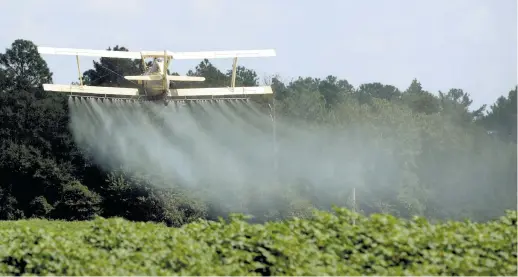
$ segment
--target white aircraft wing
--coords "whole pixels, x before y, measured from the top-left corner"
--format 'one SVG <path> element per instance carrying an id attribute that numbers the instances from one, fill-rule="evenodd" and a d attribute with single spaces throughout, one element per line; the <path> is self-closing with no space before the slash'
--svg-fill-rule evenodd
<path id="1" fill-rule="evenodd" d="M 140 59 L 143 57 L 162 57 L 166 55 L 175 59 L 207 59 L 230 58 L 262 57 L 269 57 L 276 56 L 276 53 L 274 49 L 255 50 L 244 50 L 222 51 L 208 51 L 186 52 L 156 51 L 117 51 L 99 50 L 87 49 L 65 48 L 43 47 L 38 47 L 38 52 L 41 54 L 64 55 L 82 56 L 101 57 L 119 58 Z"/>
<path id="2" fill-rule="evenodd" d="M 137 59 L 141 59 L 141 53 L 139 52 L 116 51 L 84 49 L 66 48 L 39 47 L 38 48 L 38 52 L 41 54 L 64 55 L 82 56 L 101 57 L 120 58 Z"/>
<path id="3" fill-rule="evenodd" d="M 172 57 L 174 59 L 204 59 L 227 58 L 233 58 L 256 57 L 269 57 L 276 56 L 276 53 L 274 49 L 267 49 L 263 50 L 246 50 L 224 51 L 210 51 L 188 52 L 168 52 Z"/>
<path id="4" fill-rule="evenodd" d="M 260 94 L 273 94 L 271 87 L 267 86 L 261 86 L 259 87 L 238 87 L 232 88 L 228 87 L 212 88 L 196 88 L 178 89 L 176 90 L 177 96 L 189 97 L 196 96 L 226 96 L 224 95 L 233 96 L 245 95 Z"/>
<path id="5" fill-rule="evenodd" d="M 134 88 L 105 87 L 97 86 L 87 86 L 71 85 L 49 84 L 42 84 L 45 91 L 63 92 L 70 93 L 96 94 L 106 95 L 106 94 L 110 95 L 133 96 L 138 96 L 138 89 Z"/>

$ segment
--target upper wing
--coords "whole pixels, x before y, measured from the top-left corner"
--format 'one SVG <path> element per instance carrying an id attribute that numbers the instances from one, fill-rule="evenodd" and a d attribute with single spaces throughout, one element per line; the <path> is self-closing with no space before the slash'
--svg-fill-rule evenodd
<path id="1" fill-rule="evenodd" d="M 139 52 L 115 51 L 101 50 L 82 49 L 66 48 L 39 47 L 38 48 L 38 52 L 41 54 L 67 55 L 81 56 L 104 57 L 118 58 L 141 59 L 141 53 Z"/>
<path id="2" fill-rule="evenodd" d="M 42 47 L 38 47 L 38 52 L 41 54 L 68 55 L 81 56 L 104 57 L 117 58 L 140 59 L 143 57 L 163 57 L 167 55 L 173 59 L 204 59 L 227 58 L 261 57 L 267 57 L 276 56 L 276 53 L 274 49 L 259 50 L 246 50 L 224 51 L 210 51 L 188 52 L 155 51 L 118 51 L 98 50 L 86 49 L 64 48 Z"/>
<path id="3" fill-rule="evenodd" d="M 225 51 L 211 51 L 189 52 L 170 52 L 173 59 L 204 59 L 225 58 L 233 58 L 256 57 L 269 57 L 277 55 L 274 49 L 267 49 L 265 50 L 247 50 Z"/>

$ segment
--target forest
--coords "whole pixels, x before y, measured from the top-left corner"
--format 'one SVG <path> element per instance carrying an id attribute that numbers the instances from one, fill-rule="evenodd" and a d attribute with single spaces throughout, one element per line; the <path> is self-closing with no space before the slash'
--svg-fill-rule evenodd
<path id="1" fill-rule="evenodd" d="M 53 82 L 53 75 L 32 41 L 17 39 L 0 56 L 0 220 L 14 220 L 34 218 L 72 220 L 89 220 L 95 217 L 121 217 L 128 220 L 162 222 L 170 226 L 180 226 L 198 219 L 214 219 L 232 212 L 251 214 L 256 221 L 262 222 L 293 217 L 309 217 L 313 208 L 328 210 L 334 205 L 353 208 L 361 214 L 385 213 L 404 218 L 422 216 L 430 220 L 461 220 L 488 221 L 504 215 L 506 210 L 517 210 L 516 101 L 517 87 L 512 87 L 490 106 L 473 107 L 469 93 L 457 87 L 443 92 L 429 92 L 417 79 L 410 80 L 407 88 L 401 88 L 376 82 L 353 86 L 346 80 L 331 75 L 324 78 L 302 77 L 284 83 L 279 75 L 266 80 L 274 90 L 273 104 L 279 124 L 277 150 L 279 154 L 277 184 L 261 186 L 271 191 L 262 196 L 269 198 L 271 205 L 257 205 L 254 188 L 232 193 L 242 202 L 243 210 L 232 210 L 204 197 L 203 193 L 182 184 L 157 184 L 143 176 L 118 168 L 110 170 L 99 166 L 90 155 L 77 146 L 70 131 L 70 108 L 67 95 L 45 92 L 40 84 Z M 283 183 L 283 173 L 291 171 L 289 156 L 281 153 L 291 153 L 290 139 L 283 139 L 282 122 L 303 126 L 312 133 L 324 128 L 330 134 L 335 131 L 343 137 L 332 137 L 334 146 L 342 143 L 341 154 L 345 155 L 343 180 L 308 180 L 303 174 L 298 182 Z M 102 58 L 83 74 L 85 85 L 128 86 L 119 75 L 137 75 L 142 71 L 140 60 L 113 60 Z M 230 72 L 222 71 L 205 59 L 186 75 L 206 77 L 205 86 L 227 86 L 230 82 Z M 255 70 L 239 66 L 237 72 L 237 85 L 258 85 L 260 81 Z M 114 46 L 111 51 L 129 51 L 124 46 Z M 351 188 L 355 188 L 355 201 L 351 202 Z M 336 151 L 330 148 L 321 151 Z"/>

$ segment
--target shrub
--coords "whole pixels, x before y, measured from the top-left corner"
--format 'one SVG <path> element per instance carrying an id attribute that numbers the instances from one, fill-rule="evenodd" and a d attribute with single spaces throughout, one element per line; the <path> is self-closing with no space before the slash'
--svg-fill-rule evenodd
<path id="1" fill-rule="evenodd" d="M 56 205 L 54 212 L 54 218 L 74 220 L 87 220 L 92 218 L 100 213 L 100 206 L 102 199 L 100 195 L 89 190 L 88 188 L 77 181 L 74 181 L 64 186 L 61 199 Z"/>
<path id="2" fill-rule="evenodd" d="M 31 209 L 32 217 L 42 217 L 44 218 L 48 216 L 51 211 L 52 211 L 53 207 L 52 205 L 48 203 L 47 199 L 43 196 L 38 196 L 33 199 L 29 204 L 29 208 Z"/>

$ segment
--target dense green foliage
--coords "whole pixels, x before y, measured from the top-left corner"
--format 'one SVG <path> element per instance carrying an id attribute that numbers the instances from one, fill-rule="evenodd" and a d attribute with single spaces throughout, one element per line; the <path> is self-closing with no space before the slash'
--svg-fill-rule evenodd
<path id="1" fill-rule="evenodd" d="M 278 119 L 295 119 L 314 128 L 350 129 L 361 128 L 363 133 L 342 142 L 352 149 L 371 149 L 374 155 L 362 157 L 361 179 L 342 181 L 349 186 L 358 184 L 358 211 L 367 214 L 382 212 L 408 218 L 418 215 L 431 219 L 456 219 L 469 218 L 476 221 L 485 221 L 501 215 L 507 210 L 516 208 L 516 87 L 487 110 L 483 107 L 472 109 L 469 94 L 457 88 L 436 94 L 426 91 L 416 79 L 404 91 L 389 84 L 371 83 L 356 87 L 333 76 L 323 79 L 302 77 L 286 84 L 277 77 L 270 80 L 275 93 L 275 108 Z M 91 157 L 76 147 L 69 130 L 68 96 L 42 92 L 41 83 L 52 81 L 52 74 L 31 41 L 17 40 L 0 57 L 0 219 L 11 220 L 36 217 L 40 218 L 77 220 L 90 219 L 97 215 L 105 217 L 121 217 L 135 221 L 160 221 L 172 226 L 180 226 L 199 218 L 213 219 L 228 212 L 218 209 L 218 203 L 208 203 L 198 193 L 182 188 L 181 184 L 156 185 L 142 177 L 119 171 L 107 172 L 93 163 Z M 250 203 L 245 203 L 258 221 L 307 215 L 310 208 L 328 209 L 331 203 L 349 206 L 350 192 L 337 190 L 326 196 L 315 197 L 312 186 L 300 179 L 300 183 L 280 186 L 279 191 L 271 194 L 277 204 L 272 211 L 253 210 L 254 192 L 250 192 Z M 114 71 L 120 74 L 133 75 L 139 73 L 140 61 L 123 61 L 103 58 L 84 74 L 86 84 L 111 86 L 128 85 L 121 77 L 107 72 Z M 230 73 L 221 71 L 205 60 L 187 74 L 206 77 L 206 86 L 228 86 Z M 237 85 L 258 85 L 258 75 L 251 69 L 239 67 Z M 279 154 L 290 144 L 279 129 Z M 115 46 L 114 51 L 127 51 L 124 47 Z M 355 159 L 353 150 L 343 153 Z M 390 150 L 383 147 L 388 142 L 392 143 Z M 364 141 L 365 132 L 373 139 Z M 279 172 L 286 168 L 280 163 Z"/>
<path id="2" fill-rule="evenodd" d="M 105 219 L 101 218 L 85 222 L 50 222 L 43 220 L 28 220 L 0 223 L 0 274 L 11 275 L 25 274 L 48 275 L 275 275 L 499 275 L 517 276 L 517 215 L 515 211 L 497 220 L 485 223 L 459 222 L 447 222 L 432 224 L 421 218 L 406 221 L 387 215 L 376 214 L 366 217 L 352 213 L 345 209 L 336 209 L 334 214 L 325 212 L 316 212 L 311 219 L 294 219 L 260 225 L 247 223 L 239 216 L 234 216 L 227 222 L 200 221 L 188 224 L 180 228 L 172 228 L 152 223 L 133 223 L 119 218 Z"/>

